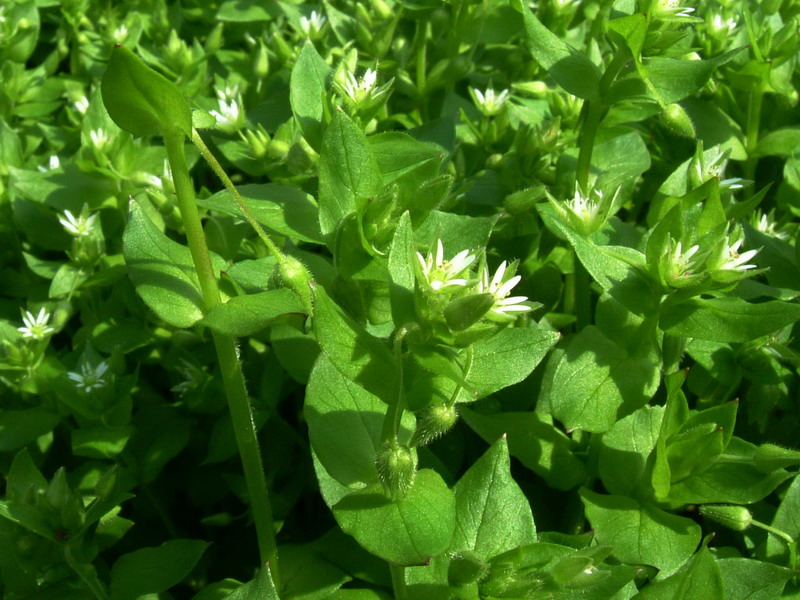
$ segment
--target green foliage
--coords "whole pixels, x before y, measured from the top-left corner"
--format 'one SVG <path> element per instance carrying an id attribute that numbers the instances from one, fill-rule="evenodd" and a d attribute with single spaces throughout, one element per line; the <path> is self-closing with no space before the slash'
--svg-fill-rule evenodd
<path id="1" fill-rule="evenodd" d="M 798 5 L 792 1 L 713 1 L 686 6 L 664 0 L 497 2 L 377 0 L 328 0 L 312 4 L 242 0 L 206 3 L 21 0 L 0 5 L 0 468 L 0 586 L 4 600 L 182 598 L 198 600 L 423 600 L 703 598 L 771 600 L 798 596 L 800 309 L 798 60 Z"/>

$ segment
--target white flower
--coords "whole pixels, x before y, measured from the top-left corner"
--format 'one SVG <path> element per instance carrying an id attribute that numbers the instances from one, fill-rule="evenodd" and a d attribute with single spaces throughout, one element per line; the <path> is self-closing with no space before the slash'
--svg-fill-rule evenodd
<path id="1" fill-rule="evenodd" d="M 470 88 L 477 107 L 485 116 L 492 116 L 498 114 L 502 109 L 509 96 L 509 89 L 504 89 L 498 95 L 492 87 L 488 87 L 484 93 L 474 88 Z"/>
<path id="2" fill-rule="evenodd" d="M 300 29 L 307 37 L 314 38 L 319 35 L 319 34 L 327 22 L 327 18 L 315 10 L 313 10 L 308 17 L 302 16 L 299 18 Z"/>
<path id="3" fill-rule="evenodd" d="M 752 222 L 757 230 L 768 235 L 781 239 L 786 240 L 789 236 L 786 232 L 778 231 L 776 223 L 771 220 L 771 215 L 757 211 L 753 217 Z"/>
<path id="4" fill-rule="evenodd" d="M 82 96 L 76 100 L 73 105 L 75 109 L 81 114 L 85 114 L 89 107 L 89 101 L 87 97 Z"/>
<path id="5" fill-rule="evenodd" d="M 184 377 L 184 381 L 172 387 L 171 391 L 183 396 L 185 393 L 200 387 L 205 378 L 205 372 L 199 367 L 182 358 L 179 361 L 183 364 L 177 367 L 177 371 L 181 373 Z"/>
<path id="6" fill-rule="evenodd" d="M 89 393 L 95 389 L 99 389 L 107 384 L 103 377 L 109 366 L 102 360 L 95 368 L 86 362 L 82 363 L 80 367 L 80 372 L 68 372 L 67 377 L 75 382 L 77 388 L 85 393 Z"/>
<path id="7" fill-rule="evenodd" d="M 488 268 L 483 267 L 477 288 L 477 292 L 491 294 L 494 298 L 494 304 L 489 311 L 489 319 L 493 316 L 502 320 L 507 320 L 515 318 L 515 313 L 529 312 L 533 307 L 524 303 L 529 299 L 525 296 L 515 296 L 509 297 L 511 290 L 521 281 L 521 276 L 515 275 L 504 281 L 508 265 L 507 261 L 503 261 L 498 268 L 490 281 L 488 274 Z"/>
<path id="8" fill-rule="evenodd" d="M 238 90 L 238 86 L 231 87 L 216 91 L 219 110 L 209 110 L 210 114 L 215 117 L 218 126 L 223 129 L 234 130 L 240 129 L 244 124 L 244 114 L 241 108 L 242 100 L 241 95 Z"/>
<path id="9" fill-rule="evenodd" d="M 730 35 L 735 31 L 738 26 L 737 20 L 733 17 L 725 18 L 720 13 L 716 13 L 707 21 L 710 34 L 725 35 Z"/>
<path id="10" fill-rule="evenodd" d="M 444 260 L 442 240 L 437 240 L 435 253 L 429 253 L 427 258 L 417 251 L 416 255 L 422 275 L 426 283 L 433 291 L 438 292 L 448 287 L 458 286 L 463 287 L 467 285 L 467 279 L 458 277 L 474 262 L 476 257 L 467 250 L 463 250 L 449 260 Z"/>
<path id="11" fill-rule="evenodd" d="M 750 250 L 740 254 L 738 251 L 744 241 L 741 238 L 731 244 L 730 239 L 726 234 L 722 248 L 714 269 L 717 270 L 742 272 L 758 267 L 754 264 L 745 264 L 757 254 L 760 250 Z"/>
<path id="12" fill-rule="evenodd" d="M 667 282 L 671 284 L 678 283 L 672 280 L 693 278 L 697 274 L 695 271 L 699 263 L 699 257 L 695 257 L 700 248 L 699 244 L 691 247 L 685 252 L 683 252 L 682 243 L 678 242 L 672 250 L 673 241 L 671 238 L 669 244 L 670 249 L 669 254 L 669 269 L 668 273 L 671 279 Z"/>
<path id="13" fill-rule="evenodd" d="M 39 171 L 44 173 L 50 170 L 58 169 L 60 166 L 60 160 L 57 155 L 50 155 L 48 162 L 48 166 L 39 165 L 38 168 Z"/>
<path id="14" fill-rule="evenodd" d="M 38 314 L 35 317 L 30 311 L 25 311 L 22 316 L 24 326 L 17 329 L 22 334 L 23 338 L 28 338 L 36 340 L 42 340 L 48 335 L 56 330 L 48 325 L 51 315 L 47 312 L 45 308 L 41 308 Z"/>
<path id="15" fill-rule="evenodd" d="M 112 37 L 116 43 L 121 44 L 127 37 L 128 33 L 128 29 L 126 25 L 122 24 L 115 29 L 112 34 Z"/>
<path id="16" fill-rule="evenodd" d="M 99 129 L 91 130 L 89 133 L 90 138 L 94 146 L 99 150 L 103 150 L 106 145 L 110 142 L 110 138 L 107 132 L 104 129 L 100 128 Z"/>
<path id="17" fill-rule="evenodd" d="M 679 4 L 679 0 L 659 0 L 656 5 L 654 12 L 659 18 L 666 19 L 672 19 L 691 18 L 692 14 L 695 10 L 694 8 L 681 6 Z"/>
<path id="18" fill-rule="evenodd" d="M 62 217 L 59 217 L 59 221 L 66 231 L 71 235 L 75 237 L 88 237 L 91 233 L 92 227 L 96 220 L 97 215 L 88 215 L 88 207 L 84 204 L 84 208 L 81 212 L 81 214 L 76 217 L 68 210 L 65 211 Z"/>

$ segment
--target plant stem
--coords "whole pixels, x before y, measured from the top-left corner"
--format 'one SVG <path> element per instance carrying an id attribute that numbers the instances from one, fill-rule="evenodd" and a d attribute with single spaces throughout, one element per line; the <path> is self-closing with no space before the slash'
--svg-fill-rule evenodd
<path id="1" fill-rule="evenodd" d="M 400 565 L 390 564 L 390 569 L 393 588 L 394 592 L 395 600 L 407 600 L 408 598 L 407 588 L 405 580 L 405 567 Z"/>
<path id="2" fill-rule="evenodd" d="M 588 194 L 588 189 L 589 175 L 594 144 L 599 125 L 605 112 L 605 107 L 601 104 L 597 102 L 591 102 L 587 100 L 584 104 L 586 110 L 583 123 L 581 128 L 579 153 L 576 174 L 576 180 L 579 190 L 584 194 Z"/>
<path id="3" fill-rule="evenodd" d="M 797 568 L 797 551 L 796 542 L 790 535 L 783 531 L 763 523 L 759 521 L 753 520 L 751 524 L 768 532 L 783 540 L 787 544 L 789 555 L 789 566 L 792 570 Z"/>
<path id="4" fill-rule="evenodd" d="M 268 565 L 277 588 L 281 589 L 277 550 L 271 507 L 252 410 L 247 394 L 244 380 L 233 337 L 214 332 L 213 337 L 238 448 L 246 480 L 251 508 L 256 528 L 261 562 Z M 221 302 L 218 286 L 195 201 L 194 191 L 185 158 L 182 133 L 178 131 L 164 131 L 164 140 L 172 172 L 179 209 L 182 217 L 188 243 L 203 295 L 206 311 Z"/>
<path id="5" fill-rule="evenodd" d="M 402 349 L 403 339 L 410 329 L 406 326 L 402 326 L 397 332 L 395 336 L 393 348 L 396 367 L 399 371 L 397 395 L 394 401 L 390 403 L 386 414 L 384 418 L 381 435 L 381 442 L 397 440 L 403 413 L 406 405 L 404 391 L 402 360 Z"/>
<path id="6" fill-rule="evenodd" d="M 763 91 L 760 89 L 751 93 L 748 105 L 747 120 L 746 143 L 746 147 L 748 158 L 745 164 L 745 179 L 754 180 L 758 159 L 754 154 L 758 142 L 763 96 Z"/>
<path id="7" fill-rule="evenodd" d="M 252 214 L 248 207 L 244 202 L 238 191 L 216 158 L 211 152 L 200 136 L 196 129 L 192 129 L 192 141 L 226 188 L 231 194 L 245 218 L 257 234 L 272 255 L 279 260 L 283 257 L 280 251 Z"/>

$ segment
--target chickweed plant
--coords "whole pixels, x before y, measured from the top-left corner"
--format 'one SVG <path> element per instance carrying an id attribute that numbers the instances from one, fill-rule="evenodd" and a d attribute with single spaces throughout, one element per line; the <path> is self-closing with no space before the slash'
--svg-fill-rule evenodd
<path id="1" fill-rule="evenodd" d="M 765 600 L 800 597 L 800 436 L 800 244 L 798 0 L 538 0 L 327 0 L 311 3 L 246 0 L 10 0 L 0 4 L 0 591 L 4 600 L 467 600 L 520 599 Z"/>

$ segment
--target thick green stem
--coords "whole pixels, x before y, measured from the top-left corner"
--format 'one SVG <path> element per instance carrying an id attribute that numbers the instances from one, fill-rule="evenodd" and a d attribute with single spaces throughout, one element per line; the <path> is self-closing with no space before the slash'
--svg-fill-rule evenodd
<path id="1" fill-rule="evenodd" d="M 271 505 L 253 416 L 236 350 L 234 338 L 214 332 L 213 336 L 223 379 L 224 387 L 239 452 L 243 467 L 253 518 L 255 524 L 260 555 L 262 563 L 269 565 L 276 587 L 280 589 L 277 546 L 274 529 Z"/>
<path id="2" fill-rule="evenodd" d="M 206 244 L 201 222 L 195 201 L 194 191 L 185 157 L 183 142 L 184 138 L 183 133 L 177 130 L 164 131 L 164 140 L 168 158 L 170 164 L 177 200 L 193 262 L 197 273 L 206 309 L 210 309 L 220 303 L 220 295 L 209 252 Z"/>
<path id="3" fill-rule="evenodd" d="M 764 91 L 758 90 L 751 93 L 748 105 L 746 140 L 746 147 L 748 158 L 745 167 L 745 179 L 754 180 L 758 159 L 755 155 L 755 151 L 757 146 L 760 126 L 760 120 Z"/>
<path id="4" fill-rule="evenodd" d="M 213 337 L 239 452 L 242 461 L 251 507 L 256 528 L 261 562 L 269 565 L 275 585 L 280 588 L 277 548 L 270 501 L 262 464 L 256 429 L 234 340 L 231 336 L 214 333 Z M 188 243 L 200 284 L 206 310 L 218 305 L 221 301 L 219 290 L 195 201 L 194 191 L 184 153 L 184 135 L 178 131 L 166 131 L 163 135 L 174 182 L 179 209 L 182 217 Z"/>
<path id="5" fill-rule="evenodd" d="M 381 438 L 381 442 L 396 441 L 400 430 L 401 422 L 406 403 L 405 401 L 402 362 L 402 348 L 403 340 L 409 329 L 405 325 L 398 330 L 394 340 L 394 351 L 395 365 L 399 372 L 397 396 L 394 401 L 389 403 L 389 407 L 385 416 L 382 429 Z"/>
<path id="6" fill-rule="evenodd" d="M 584 194 L 588 193 L 588 186 L 591 161 L 596 135 L 605 112 L 605 107 L 597 102 L 589 102 L 588 99 L 585 103 L 586 111 L 581 129 L 579 153 L 577 166 L 576 179 L 579 190 Z"/>
<path id="7" fill-rule="evenodd" d="M 394 592 L 395 600 L 408 600 L 408 593 L 405 578 L 405 567 L 389 563 L 393 588 Z"/>

